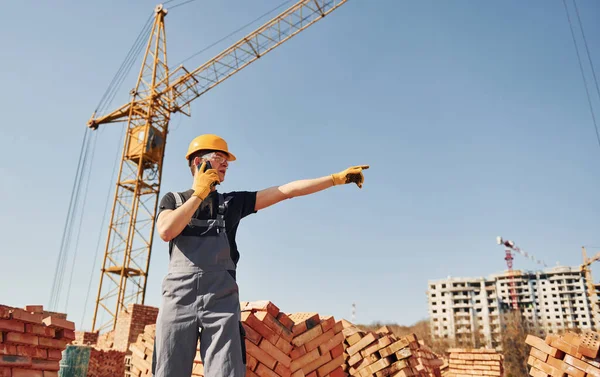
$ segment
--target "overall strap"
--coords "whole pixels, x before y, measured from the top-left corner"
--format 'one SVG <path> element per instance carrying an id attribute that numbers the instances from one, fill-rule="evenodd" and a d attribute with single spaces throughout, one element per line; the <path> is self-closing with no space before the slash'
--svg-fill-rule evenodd
<path id="1" fill-rule="evenodd" d="M 178 192 L 173 192 L 175 193 L 171 193 L 174 195 L 176 203 L 176 207 L 174 208 L 178 208 L 183 205 L 183 198 L 182 194 Z"/>
<path id="2" fill-rule="evenodd" d="M 199 235 L 203 235 L 209 232 L 210 230 L 215 229 L 217 233 L 224 232 L 226 229 L 226 224 L 224 215 L 226 210 L 226 203 L 223 194 L 218 193 L 218 213 L 216 219 L 212 219 L 202 220 L 194 218 L 191 219 L 188 225 L 188 227 L 192 228 L 197 227 L 203 227 L 208 228 L 203 232 Z M 229 197 L 227 201 L 231 199 Z"/>

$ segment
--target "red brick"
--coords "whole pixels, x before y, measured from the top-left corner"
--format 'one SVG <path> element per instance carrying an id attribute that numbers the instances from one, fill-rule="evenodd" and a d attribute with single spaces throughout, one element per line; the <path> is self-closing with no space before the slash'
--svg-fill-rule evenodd
<path id="1" fill-rule="evenodd" d="M 12 371 L 12 377 L 44 377 L 43 375 L 43 371 L 39 370 L 26 369 L 14 368 Z"/>
<path id="2" fill-rule="evenodd" d="M 44 312 L 43 305 L 29 305 L 25 307 L 25 310 L 28 312 L 38 313 L 40 314 Z"/>
<path id="3" fill-rule="evenodd" d="M 75 334 L 75 332 L 70 330 L 64 329 L 58 329 L 56 332 L 55 338 L 57 339 L 74 340 L 76 339 Z"/>
<path id="4" fill-rule="evenodd" d="M 292 329 L 292 332 L 293 336 L 297 336 L 307 331 L 307 326 L 306 322 L 295 323 Z"/>
<path id="5" fill-rule="evenodd" d="M 248 353 L 254 357 L 261 363 L 266 365 L 270 369 L 274 368 L 277 362 L 273 357 L 263 350 L 259 348 L 251 342 L 246 341 L 246 349 Z"/>
<path id="6" fill-rule="evenodd" d="M 6 338 L 5 342 L 8 343 L 21 344 L 37 346 L 38 344 L 38 336 L 32 334 L 12 332 L 6 333 Z"/>
<path id="7" fill-rule="evenodd" d="M 299 312 L 297 313 L 293 313 L 288 317 L 294 322 L 294 326 L 292 329 L 292 335 L 296 336 L 303 333 L 320 324 L 320 318 L 318 313 L 312 312 Z"/>
<path id="8" fill-rule="evenodd" d="M 54 328 L 65 329 L 73 331 L 75 330 L 75 327 L 74 322 L 66 320 L 52 316 L 44 318 L 42 322 L 47 326 Z"/>
<path id="9" fill-rule="evenodd" d="M 11 369 L 9 368 L 0 367 L 0 377 L 11 377 Z"/>
<path id="10" fill-rule="evenodd" d="M 25 330 L 25 324 L 21 322 L 17 321 L 2 319 L 0 319 L 0 330 L 16 332 L 21 332 L 22 334 Z"/>
<path id="11" fill-rule="evenodd" d="M 61 360 L 62 358 L 62 353 L 60 350 L 54 349 L 48 349 L 47 351 L 48 355 L 48 357 L 47 355 L 48 360 Z"/>
<path id="12" fill-rule="evenodd" d="M 342 367 L 341 366 L 333 370 L 329 375 L 329 377 L 345 377 L 345 374 Z"/>
<path id="13" fill-rule="evenodd" d="M 281 312 L 276 317 L 279 322 L 285 326 L 288 330 L 292 331 L 294 324 L 294 323 L 285 313 Z"/>
<path id="14" fill-rule="evenodd" d="M 10 311 L 12 308 L 2 305 L 0 305 L 0 319 L 10 319 Z"/>
<path id="15" fill-rule="evenodd" d="M 323 330 L 323 332 L 327 332 L 328 330 L 333 328 L 335 325 L 335 320 L 333 316 L 324 316 L 326 317 L 321 317 L 321 326 Z"/>
<path id="16" fill-rule="evenodd" d="M 306 347 L 307 352 L 309 352 L 314 349 L 325 343 L 334 337 L 334 333 L 332 327 L 330 330 L 326 332 L 323 330 L 324 331 L 322 334 L 307 342 L 303 345 Z"/>
<path id="17" fill-rule="evenodd" d="M 279 338 L 276 344 L 275 345 L 278 349 L 282 350 L 286 355 L 288 355 L 292 352 L 293 348 L 292 344 L 288 342 L 283 338 Z"/>
<path id="18" fill-rule="evenodd" d="M 247 354 L 246 357 L 246 365 L 247 369 L 249 369 L 253 371 L 255 370 L 258 364 L 258 360 L 251 355 Z"/>
<path id="19" fill-rule="evenodd" d="M 17 350 L 17 355 L 22 356 L 28 356 L 33 358 L 46 359 L 48 354 L 48 352 L 46 349 L 38 348 L 31 346 L 26 346 L 18 345 L 20 346 L 16 346 Z"/>
<path id="20" fill-rule="evenodd" d="M 17 350 L 16 345 L 4 344 L 0 344 L 0 355 L 15 355 L 17 354 Z"/>
<path id="21" fill-rule="evenodd" d="M 242 323 L 243 326 L 245 330 L 246 334 L 245 338 L 248 340 L 252 341 L 253 343 L 257 345 L 259 344 L 262 337 L 260 334 L 253 329 L 247 324 L 246 323 Z"/>
<path id="22" fill-rule="evenodd" d="M 43 371 L 43 377 L 58 377 L 58 372 L 52 371 Z"/>
<path id="23" fill-rule="evenodd" d="M 326 376 L 334 370 L 339 367 L 344 363 L 344 359 L 343 355 L 340 354 L 340 355 L 317 369 L 317 373 L 318 377 L 324 377 Z"/>
<path id="24" fill-rule="evenodd" d="M 260 377 L 279 377 L 279 375 L 272 370 L 268 368 L 263 364 L 261 363 L 260 362 L 255 372 Z"/>
<path id="25" fill-rule="evenodd" d="M 1 355 L 3 356 L 0 356 L 0 366 L 17 367 L 28 367 L 31 365 L 32 361 L 33 360 L 29 357 L 19 356 L 5 355 Z"/>
<path id="26" fill-rule="evenodd" d="M 262 301 L 258 301 L 250 302 L 246 305 L 244 310 L 259 311 L 265 311 L 269 313 L 276 318 L 281 310 L 274 304 L 270 301 L 264 300 Z"/>
<path id="27" fill-rule="evenodd" d="M 293 336 L 290 330 L 289 330 L 284 326 L 273 316 L 267 312 L 256 312 L 255 314 L 256 318 L 262 322 L 275 332 L 279 336 L 280 336 L 286 340 L 286 341 L 291 342 Z M 277 342 L 272 342 L 274 345 Z"/>
<path id="28" fill-rule="evenodd" d="M 277 367 L 274 370 L 276 374 L 282 377 L 291 377 L 291 372 L 289 368 L 280 363 L 279 363 L 275 366 Z"/>
<path id="29" fill-rule="evenodd" d="M 321 327 L 320 324 L 308 330 L 303 333 L 298 335 L 292 340 L 292 344 L 298 347 L 321 335 L 323 332 Z"/>
<path id="30" fill-rule="evenodd" d="M 61 350 L 66 348 L 66 343 L 64 340 L 52 339 L 40 337 L 39 340 L 39 346 L 48 348 L 61 349 Z"/>
<path id="31" fill-rule="evenodd" d="M 243 312 L 241 316 L 243 323 L 245 323 L 262 336 L 271 342 L 271 343 L 276 344 L 278 339 L 278 335 L 262 322 L 251 312 Z"/>
<path id="32" fill-rule="evenodd" d="M 332 358 L 335 358 L 343 354 L 344 350 L 344 346 L 341 342 L 339 345 L 335 347 L 330 351 Z"/>
<path id="33" fill-rule="evenodd" d="M 343 330 L 343 322 L 341 321 L 337 321 L 334 327 L 334 331 L 336 334 L 342 332 Z"/>
<path id="34" fill-rule="evenodd" d="M 41 325 L 27 324 L 25 324 L 25 330 L 26 332 L 41 336 L 54 338 L 55 336 L 55 330 L 56 329 Z"/>
<path id="35" fill-rule="evenodd" d="M 290 357 L 277 348 L 273 344 L 266 340 L 260 342 L 259 348 L 263 350 L 280 363 L 289 368 L 291 361 Z"/>
<path id="36" fill-rule="evenodd" d="M 316 349 L 312 351 L 311 351 L 292 361 L 290 368 L 292 372 L 293 373 L 300 369 L 303 369 L 303 367 L 310 364 L 319 359 L 320 355 L 317 349 Z"/>
<path id="37" fill-rule="evenodd" d="M 32 364 L 31 368 L 33 369 L 46 370 L 55 371 L 59 371 L 60 368 L 59 361 L 46 360 L 40 359 L 34 359 L 36 358 L 32 359 Z"/>
<path id="38" fill-rule="evenodd" d="M 42 314 L 30 313 L 25 311 L 21 309 L 14 309 L 12 310 L 11 311 L 11 318 L 17 320 L 24 322 L 36 324 L 42 324 L 42 320 L 43 316 Z"/>
<path id="39" fill-rule="evenodd" d="M 290 356 L 292 360 L 293 360 L 297 359 L 306 354 L 306 349 L 303 344 L 302 346 L 298 347 L 296 347 L 290 352 Z"/>

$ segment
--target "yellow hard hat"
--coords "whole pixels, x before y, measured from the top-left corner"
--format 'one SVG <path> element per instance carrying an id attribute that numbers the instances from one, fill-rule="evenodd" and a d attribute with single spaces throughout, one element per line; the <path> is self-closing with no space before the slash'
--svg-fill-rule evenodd
<path id="1" fill-rule="evenodd" d="M 190 158 L 188 157 L 193 153 L 200 150 L 213 150 L 220 151 L 228 155 L 228 161 L 235 161 L 236 157 L 228 150 L 228 146 L 225 140 L 217 135 L 211 134 L 204 134 L 197 137 L 193 139 L 189 145 L 188 150 L 186 156 L 186 160 Z"/>

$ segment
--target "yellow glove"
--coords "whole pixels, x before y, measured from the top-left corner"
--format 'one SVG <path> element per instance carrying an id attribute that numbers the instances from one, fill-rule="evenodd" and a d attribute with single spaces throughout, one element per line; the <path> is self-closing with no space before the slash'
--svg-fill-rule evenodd
<path id="1" fill-rule="evenodd" d="M 194 191 L 193 196 L 196 196 L 202 200 L 204 200 L 210 193 L 213 186 L 220 183 L 218 172 L 214 169 L 210 169 L 205 171 L 206 166 L 206 162 L 203 162 L 194 175 L 193 189 Z"/>
<path id="2" fill-rule="evenodd" d="M 356 183 L 359 188 L 361 188 L 364 181 L 364 177 L 362 171 L 367 169 L 370 167 L 367 165 L 357 165 L 349 168 L 341 172 L 332 175 L 333 185 L 338 185 L 352 183 Z"/>

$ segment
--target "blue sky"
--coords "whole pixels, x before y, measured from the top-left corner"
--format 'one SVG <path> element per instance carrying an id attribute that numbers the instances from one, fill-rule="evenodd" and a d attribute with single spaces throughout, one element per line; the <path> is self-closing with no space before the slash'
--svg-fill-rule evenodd
<path id="1" fill-rule="evenodd" d="M 192 118 L 176 115 L 171 122 L 162 183 L 163 192 L 188 189 L 192 182 L 183 157 L 189 141 L 200 133 L 216 133 L 226 138 L 239 160 L 232 164 L 222 190 L 256 190 L 294 180 L 327 175 L 357 164 L 370 164 L 364 187 L 344 186 L 289 201 L 244 219 L 237 236 L 242 257 L 238 270 L 241 300 L 271 300 L 286 312 L 313 311 L 350 320 L 352 303 L 356 303 L 356 322 L 384 321 L 408 325 L 427 317 L 426 281 L 453 276 L 484 276 L 504 270 L 503 249 L 495 244 L 496 235 L 508 238 L 550 265 L 579 265 L 582 245 L 589 245 L 588 253 L 600 251 L 599 218 L 600 153 L 562 1 L 533 0 L 525 2 L 351 0 L 336 11 L 192 103 Z M 0 227 L 3 254 L 0 303 L 15 306 L 48 303 L 83 133 L 87 121 L 156 3 L 141 1 L 113 1 L 11 2 L 4 5 L 6 16 L 0 28 L 6 37 L 0 62 L 3 146 L 0 150 L 0 193 L 4 199 Z M 91 288 L 83 329 L 90 329 L 103 249 L 96 255 L 99 232 L 103 246 L 108 225 L 101 225 L 107 194 L 114 186 L 113 168 L 123 123 L 96 130 L 96 147 L 70 294 L 62 293 L 59 310 L 66 311 L 79 328 L 91 275 Z M 177 63 L 279 4 L 269 0 L 215 2 L 199 0 L 171 10 L 166 19 L 169 62 Z M 577 0 L 592 59 L 600 74 L 600 6 L 595 0 Z M 146 304 L 159 306 L 160 285 L 167 268 L 167 245 L 157 238 L 153 248 Z M 184 64 L 191 70 L 243 36 L 238 34 Z M 139 68 L 138 60 L 110 108 L 126 103 Z M 577 35 L 598 121 L 600 106 L 578 28 Z M 535 269 L 539 266 L 517 254 L 514 268 Z M 70 250 L 67 277 L 71 274 L 74 250 Z"/>

